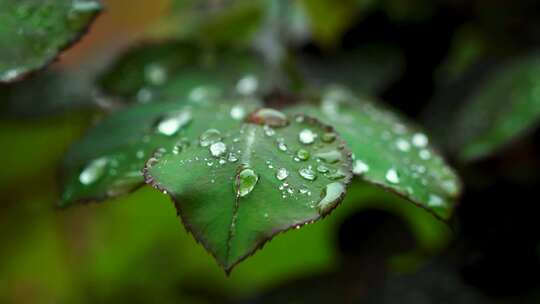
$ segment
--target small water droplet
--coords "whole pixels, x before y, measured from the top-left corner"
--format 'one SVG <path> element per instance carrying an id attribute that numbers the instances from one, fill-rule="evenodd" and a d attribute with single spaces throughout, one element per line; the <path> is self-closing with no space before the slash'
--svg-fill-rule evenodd
<path id="1" fill-rule="evenodd" d="M 253 169 L 246 167 L 241 170 L 238 174 L 234 185 L 235 187 L 235 191 L 238 197 L 243 197 L 249 194 L 254 188 L 259 178 L 255 171 Z"/>
<path id="2" fill-rule="evenodd" d="M 439 207 L 444 206 L 444 202 L 442 198 L 439 196 L 434 194 L 430 194 L 429 197 L 428 201 L 428 205 L 431 207 Z"/>
<path id="3" fill-rule="evenodd" d="M 144 74 L 145 80 L 149 83 L 153 85 L 160 85 L 164 84 L 167 80 L 167 72 L 165 68 L 161 65 L 157 63 L 153 63 L 146 66 L 145 66 L 144 70 Z"/>
<path id="4" fill-rule="evenodd" d="M 270 137 L 274 135 L 275 134 L 275 130 L 268 126 L 269 125 L 264 125 L 263 130 L 264 128 L 265 135 Z"/>
<path id="5" fill-rule="evenodd" d="M 255 75 L 250 75 L 245 76 L 239 80 L 236 86 L 236 89 L 240 95 L 251 95 L 255 93 L 257 91 L 258 87 L 258 81 Z"/>
<path id="6" fill-rule="evenodd" d="M 310 156 L 310 152 L 304 149 L 299 149 L 296 154 L 296 157 L 300 160 L 308 160 Z"/>
<path id="7" fill-rule="evenodd" d="M 284 151 L 284 152 L 288 150 L 287 146 L 286 144 L 282 142 L 278 142 L 278 148 L 280 151 Z"/>
<path id="8" fill-rule="evenodd" d="M 230 113 L 231 118 L 232 118 L 235 120 L 241 120 L 245 118 L 246 112 L 244 108 L 240 105 L 236 105 L 231 108 Z"/>
<path id="9" fill-rule="evenodd" d="M 104 157 L 93 160 L 83 169 L 79 176 L 79 181 L 85 185 L 89 185 L 93 183 L 103 176 L 106 167 L 109 161 L 107 158 Z"/>
<path id="10" fill-rule="evenodd" d="M 322 197 L 317 206 L 321 214 L 325 214 L 333 208 L 337 203 L 339 199 L 345 192 L 345 187 L 342 183 L 338 182 L 335 182 L 328 184 L 322 193 Z"/>
<path id="11" fill-rule="evenodd" d="M 353 168 L 353 173 L 356 175 L 361 175 L 366 173 L 369 171 L 369 167 L 366 163 L 361 160 L 358 159 L 354 161 Z"/>
<path id="12" fill-rule="evenodd" d="M 316 179 L 317 175 L 316 175 L 315 171 L 314 171 L 310 168 L 302 168 L 298 171 L 300 175 L 300 176 L 307 180 L 308 180 L 312 181 Z"/>
<path id="13" fill-rule="evenodd" d="M 329 168 L 324 165 L 320 164 L 322 165 L 318 165 L 317 167 L 317 171 L 321 173 L 325 173 L 329 172 Z"/>
<path id="14" fill-rule="evenodd" d="M 391 183 L 396 184 L 400 182 L 400 178 L 398 173 L 396 169 L 394 168 L 390 168 L 386 173 L 385 177 L 387 181 Z"/>
<path id="15" fill-rule="evenodd" d="M 340 152 L 336 150 L 328 150 L 330 151 L 325 151 L 317 152 L 314 156 L 319 159 L 327 163 L 335 163 L 339 162 L 342 158 L 342 156 Z"/>
<path id="16" fill-rule="evenodd" d="M 226 153 L 226 144 L 225 144 L 222 142 L 216 142 L 212 144 L 211 144 L 209 148 L 211 155 L 215 157 L 219 157 Z"/>
<path id="17" fill-rule="evenodd" d="M 419 157 L 424 160 L 429 160 L 431 157 L 431 153 L 430 151 L 426 149 L 422 149 L 419 153 Z"/>
<path id="18" fill-rule="evenodd" d="M 187 111 L 180 112 L 165 116 L 159 119 L 156 128 L 157 132 L 169 136 L 176 134 L 180 130 L 186 126 L 192 121 L 192 117 L 191 112 Z"/>
<path id="19" fill-rule="evenodd" d="M 398 138 L 400 139 L 397 139 L 395 144 L 398 150 L 404 152 L 408 152 L 410 149 L 410 143 L 406 140 L 402 138 Z"/>
<path id="20" fill-rule="evenodd" d="M 136 98 L 139 103 L 147 103 L 151 101 L 153 97 L 153 94 L 151 90 L 147 88 L 142 88 L 137 91 Z"/>
<path id="21" fill-rule="evenodd" d="M 317 136 L 318 135 L 311 130 L 309 129 L 303 129 L 299 134 L 298 136 L 301 143 L 308 145 L 308 144 L 312 144 Z"/>
<path id="22" fill-rule="evenodd" d="M 282 180 L 286 179 L 289 175 L 289 173 L 287 169 L 285 168 L 281 168 L 277 170 L 276 177 L 278 180 Z"/>
<path id="23" fill-rule="evenodd" d="M 262 108 L 255 111 L 248 116 L 247 122 L 255 124 L 263 125 L 271 127 L 283 127 L 288 126 L 289 122 L 285 114 L 279 111 L 273 109 L 267 108 Z"/>
<path id="24" fill-rule="evenodd" d="M 230 152 L 228 156 L 228 161 L 232 163 L 236 162 L 237 160 L 238 162 L 238 158 L 234 152 Z"/>
<path id="25" fill-rule="evenodd" d="M 200 144 L 202 147 L 206 147 L 212 144 L 221 140 L 221 134 L 219 130 L 213 129 L 209 129 L 207 130 L 201 134 L 200 139 Z"/>
<path id="26" fill-rule="evenodd" d="M 144 157 L 145 154 L 143 150 L 138 150 L 136 153 L 136 157 L 139 159 L 145 158 Z"/>
<path id="27" fill-rule="evenodd" d="M 415 133 L 412 138 L 412 142 L 414 146 L 421 148 L 426 147 L 429 141 L 428 138 L 425 134 L 421 133 Z"/>

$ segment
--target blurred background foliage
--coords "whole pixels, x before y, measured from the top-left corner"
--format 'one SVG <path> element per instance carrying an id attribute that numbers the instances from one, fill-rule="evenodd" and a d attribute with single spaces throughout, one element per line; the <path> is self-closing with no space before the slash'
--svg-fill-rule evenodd
<path id="1" fill-rule="evenodd" d="M 21 82 L 0 86 L 0 144 L 4 163 L 0 175 L 0 242 L 0 303 L 149 303 L 214 303 L 218 302 L 295 303 L 319 302 L 424 303 L 534 303 L 539 299 L 537 274 L 540 269 L 536 192 L 539 179 L 539 139 L 537 127 L 540 104 L 540 83 L 537 48 L 540 42 L 540 8 L 537 1 L 466 0 L 310 0 L 282 1 L 244 0 L 155 0 L 106 0 L 104 13 L 97 19 L 87 36 L 44 72 Z M 347 84 L 359 92 L 381 98 L 410 117 L 424 123 L 443 152 L 454 162 L 465 180 L 466 188 L 451 229 L 419 208 L 388 193 L 356 181 L 342 206 L 325 220 L 276 237 L 263 250 L 240 265 L 229 278 L 183 228 L 169 199 L 146 187 L 130 195 L 102 204 L 91 204 L 63 210 L 54 209 L 58 198 L 57 167 L 68 146 L 102 115 L 131 103 L 149 101 L 137 95 L 143 88 L 136 78 L 127 89 L 95 85 L 100 74 L 132 46 L 171 39 L 192 41 L 210 52 L 224 48 L 239 49 L 254 45 L 270 61 L 283 57 L 296 89 L 318 84 L 333 82 Z M 277 75 L 271 80 L 279 85 L 283 79 Z"/>

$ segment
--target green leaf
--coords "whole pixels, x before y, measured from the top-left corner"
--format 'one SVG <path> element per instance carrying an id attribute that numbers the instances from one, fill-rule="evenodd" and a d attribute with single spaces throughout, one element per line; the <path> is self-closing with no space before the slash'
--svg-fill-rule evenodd
<path id="1" fill-rule="evenodd" d="M 207 129 L 209 121 L 213 120 L 234 123 L 244 115 L 259 106 L 259 102 L 255 100 L 240 100 L 236 103 L 226 103 L 214 105 L 193 103 L 185 101 L 153 103 L 135 106 L 123 111 L 118 112 L 106 118 L 88 132 L 86 136 L 72 146 L 64 159 L 61 170 L 63 188 L 61 205 L 66 206 L 78 201 L 97 201 L 129 192 L 139 187 L 144 183 L 141 171 L 150 154 L 159 148 L 171 151 L 180 149 L 188 142 L 199 136 L 201 132 Z M 216 111 L 224 115 L 216 118 Z"/>
<path id="2" fill-rule="evenodd" d="M 264 62 L 253 53 L 247 51 L 225 50 L 220 49 L 212 50 L 205 50 L 195 44 L 179 41 L 157 44 L 151 44 L 132 49 L 120 58 L 100 79 L 101 87 L 105 93 L 144 103 L 154 100 L 175 100 L 179 98 L 200 99 L 203 90 L 214 97 L 222 95 L 233 96 L 252 96 L 256 94 L 260 94 L 266 90 L 261 84 L 268 83 L 265 79 L 266 71 Z"/>
<path id="3" fill-rule="evenodd" d="M 461 184 L 457 177 L 452 170 L 429 144 L 429 139 L 420 129 L 398 115 L 373 103 L 365 98 L 359 98 L 346 89 L 335 87 L 328 87 L 320 96 L 320 106 L 306 105 L 298 105 L 288 110 L 289 113 L 304 113 L 315 117 L 326 123 L 333 125 L 350 147 L 354 154 L 353 171 L 366 181 L 383 187 L 404 197 L 443 220 L 448 220 L 451 215 L 455 201 L 460 192 Z"/>
<path id="4" fill-rule="evenodd" d="M 536 53 L 516 59 L 506 64 L 501 66 L 482 82 L 470 95 L 451 123 L 453 129 L 451 141 L 453 148 L 463 161 L 472 161 L 489 155 L 509 144 L 512 140 L 537 126 L 540 116 L 540 59 L 540 55 Z"/>
<path id="5" fill-rule="evenodd" d="M 0 0 L 0 59 L 0 82 L 8 82 L 16 80 L 28 73 L 44 66 L 51 61 L 64 49 L 77 40 L 97 14 L 101 11 L 102 7 L 99 0 Z"/>
<path id="6" fill-rule="evenodd" d="M 206 119 L 207 130 L 199 133 L 199 140 L 193 141 L 178 153 L 158 151 L 147 163 L 144 174 L 147 182 L 171 196 L 186 227 L 203 246 L 212 254 L 228 274 L 237 264 L 252 254 L 278 233 L 310 223 L 329 213 L 343 199 L 348 183 L 352 177 L 350 152 L 332 128 L 304 115 L 286 117 L 282 113 L 268 109 L 261 109 L 251 114 L 243 125 L 229 120 L 219 121 L 218 117 L 228 113 L 213 112 L 217 119 Z"/>

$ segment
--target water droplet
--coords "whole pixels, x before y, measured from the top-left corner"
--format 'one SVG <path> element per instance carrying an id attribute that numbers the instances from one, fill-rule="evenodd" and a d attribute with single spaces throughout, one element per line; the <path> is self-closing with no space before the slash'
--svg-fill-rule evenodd
<path id="1" fill-rule="evenodd" d="M 230 113 L 231 118 L 232 118 L 235 120 L 241 120 L 245 117 L 246 113 L 245 108 L 240 105 L 236 105 L 231 108 Z"/>
<path id="2" fill-rule="evenodd" d="M 391 183 L 396 184 L 400 182 L 400 178 L 398 173 L 396 169 L 392 168 L 386 172 L 386 173 L 385 177 L 387 181 Z"/>
<path id="3" fill-rule="evenodd" d="M 279 180 L 282 180 L 286 179 L 289 175 L 289 174 L 288 170 L 284 168 L 279 168 L 276 174 L 276 178 Z"/>
<path id="4" fill-rule="evenodd" d="M 243 197 L 249 194 L 254 188 L 259 178 L 255 171 L 253 169 L 246 167 L 241 170 L 238 174 L 235 183 L 235 191 L 238 197 Z"/>
<path id="5" fill-rule="evenodd" d="M 400 138 L 398 139 L 397 139 L 395 144 L 396 144 L 397 149 L 403 152 L 406 152 L 410 150 L 410 144 L 407 140 Z"/>
<path id="6" fill-rule="evenodd" d="M 318 165 L 317 167 L 317 171 L 321 173 L 325 173 L 329 172 L 329 168 L 324 165 L 320 164 L 322 165 Z"/>
<path id="7" fill-rule="evenodd" d="M 327 163 L 335 163 L 339 162 L 342 158 L 342 156 L 340 152 L 336 150 L 331 150 L 327 151 L 317 152 L 315 155 L 315 157 L 322 160 Z"/>
<path id="8" fill-rule="evenodd" d="M 412 138 L 412 142 L 414 146 L 421 148 L 426 147 L 429 141 L 428 138 L 425 134 L 421 133 L 415 133 Z"/>
<path id="9" fill-rule="evenodd" d="M 278 149 L 285 152 L 286 151 L 288 150 L 287 145 L 285 143 L 281 142 L 279 142 L 278 145 Z"/>
<path id="10" fill-rule="evenodd" d="M 330 143 L 334 141 L 336 137 L 336 134 L 333 132 L 325 132 L 321 137 L 321 139 L 323 142 Z"/>
<path id="11" fill-rule="evenodd" d="M 419 153 L 419 157 L 424 160 L 429 160 L 431 157 L 431 153 L 430 151 L 426 149 L 422 149 Z"/>
<path id="12" fill-rule="evenodd" d="M 226 146 L 227 145 L 222 142 L 216 142 L 212 144 L 211 144 L 209 149 L 212 156 L 217 157 L 219 157 L 226 153 Z"/>
<path id="13" fill-rule="evenodd" d="M 207 130 L 201 134 L 200 139 L 200 144 L 202 147 L 206 147 L 212 144 L 221 140 L 221 134 L 219 130 L 213 129 L 209 129 Z"/>
<path id="14" fill-rule="evenodd" d="M 104 157 L 93 160 L 89 163 L 79 175 L 79 181 L 85 185 L 89 185 L 93 183 L 103 176 L 106 167 L 108 163 L 108 159 Z"/>
<path id="15" fill-rule="evenodd" d="M 248 118 L 247 117 L 247 122 L 255 124 L 264 125 L 271 127 L 283 127 L 287 126 L 289 122 L 285 114 L 279 111 L 273 109 L 267 108 L 261 108 L 250 114 Z"/>
<path id="16" fill-rule="evenodd" d="M 345 173 L 342 169 L 338 169 L 333 172 L 326 175 L 327 178 L 334 180 L 343 179 L 345 176 L 346 178 L 346 171 Z"/>
<path id="17" fill-rule="evenodd" d="M 266 125 L 262 128 L 264 129 L 265 135 L 270 137 L 274 135 L 275 134 L 275 130 L 270 127 L 267 125 Z"/>
<path id="18" fill-rule="evenodd" d="M 310 156 L 310 152 L 304 149 L 299 149 L 296 154 L 296 157 L 300 160 L 308 160 Z"/>
<path id="19" fill-rule="evenodd" d="M 220 92 L 218 88 L 202 85 L 204 86 L 198 86 L 193 88 L 190 92 L 188 96 L 189 99 L 197 103 L 203 102 L 208 100 L 213 99 L 219 96 Z"/>
<path id="20" fill-rule="evenodd" d="M 164 84 L 167 80 L 167 72 L 165 68 L 161 65 L 157 63 L 153 63 L 146 66 L 145 66 L 144 70 L 144 74 L 145 80 L 149 83 L 153 85 L 160 85 Z"/>
<path id="21" fill-rule="evenodd" d="M 302 168 L 298 171 L 300 175 L 300 176 L 307 180 L 308 180 L 312 181 L 316 179 L 317 175 L 316 175 L 315 171 L 314 171 L 310 168 Z"/>
<path id="22" fill-rule="evenodd" d="M 228 156 L 228 161 L 232 163 L 236 162 L 237 160 L 238 162 L 238 158 L 234 152 L 230 152 Z"/>
<path id="23" fill-rule="evenodd" d="M 324 214 L 331 210 L 337 203 L 339 199 L 345 192 L 345 187 L 342 183 L 336 182 L 328 184 L 322 193 L 322 198 L 319 202 L 317 206 L 320 213 Z"/>
<path id="24" fill-rule="evenodd" d="M 366 173 L 369 171 L 369 167 L 366 163 L 361 160 L 358 159 L 354 161 L 353 168 L 353 173 L 356 175 L 361 175 Z"/>
<path id="25" fill-rule="evenodd" d="M 311 130 L 309 129 L 303 129 L 299 134 L 299 139 L 301 143 L 306 144 L 312 144 L 317 136 L 318 135 Z"/>
<path id="26" fill-rule="evenodd" d="M 246 75 L 237 82 L 236 89 L 240 95 L 251 95 L 255 93 L 257 91 L 258 87 L 258 81 L 255 75 Z"/>
<path id="27" fill-rule="evenodd" d="M 136 153 L 136 158 L 141 159 L 143 158 L 145 154 L 143 150 L 138 150 Z"/>
<path id="28" fill-rule="evenodd" d="M 151 101 L 153 97 L 153 95 L 152 91 L 147 88 L 142 88 L 140 89 L 139 89 L 136 95 L 136 98 L 139 103 L 147 103 Z"/>
<path id="29" fill-rule="evenodd" d="M 439 207 L 444 206 L 444 202 L 442 198 L 439 196 L 434 194 L 430 194 L 429 197 L 428 201 L 428 205 L 431 207 Z"/>
<path id="30" fill-rule="evenodd" d="M 157 132 L 169 136 L 176 134 L 179 130 L 186 126 L 192 121 L 192 117 L 191 112 L 187 111 L 183 111 L 181 112 L 175 113 L 171 115 L 163 116 L 165 117 L 160 118 L 156 126 Z"/>

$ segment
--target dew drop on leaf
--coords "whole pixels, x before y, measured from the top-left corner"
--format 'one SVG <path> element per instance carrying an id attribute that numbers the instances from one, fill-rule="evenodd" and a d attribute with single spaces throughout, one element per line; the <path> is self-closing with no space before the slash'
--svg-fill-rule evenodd
<path id="1" fill-rule="evenodd" d="M 366 163 L 361 160 L 358 160 L 358 159 L 354 161 L 353 168 L 353 173 L 356 175 L 360 175 L 364 174 L 369 171 L 369 167 Z"/>
<path id="2" fill-rule="evenodd" d="M 282 180 L 286 179 L 289 175 L 289 173 L 287 169 L 285 168 L 281 168 L 277 170 L 276 177 L 278 180 Z"/>
<path id="3" fill-rule="evenodd" d="M 387 181 L 391 183 L 396 184 L 400 182 L 400 178 L 398 173 L 396 169 L 392 168 L 386 172 L 386 173 L 385 177 Z"/>
<path id="4" fill-rule="evenodd" d="M 210 145 L 209 149 L 212 156 L 217 157 L 219 157 L 226 153 L 226 146 L 227 145 L 222 142 L 218 141 Z"/>
<path id="5" fill-rule="evenodd" d="M 261 108 L 251 113 L 247 119 L 247 122 L 255 124 L 264 125 L 270 127 L 283 127 L 288 126 L 289 122 L 285 114 L 279 111 L 273 109 L 267 108 Z"/>
<path id="6" fill-rule="evenodd" d="M 241 120 L 245 117 L 246 113 L 244 107 L 243 107 L 240 105 L 236 105 L 231 108 L 230 113 L 231 118 L 232 118 L 235 120 Z"/>
<path id="7" fill-rule="evenodd" d="M 334 182 L 327 185 L 322 194 L 322 198 L 319 202 L 317 206 L 321 214 L 326 214 L 329 210 L 333 208 L 339 198 L 343 195 L 345 191 L 345 187 L 342 183 L 338 182 Z"/>
<path id="8" fill-rule="evenodd" d="M 170 115 L 160 118 L 156 126 L 156 130 L 160 133 L 169 136 L 176 134 L 179 130 L 186 126 L 192 121 L 192 117 L 191 112 L 187 111 L 184 111 Z"/>
<path id="9" fill-rule="evenodd" d="M 329 172 L 329 168 L 327 166 L 320 164 L 322 165 L 318 165 L 317 167 L 317 171 L 321 173 L 325 173 Z"/>
<path id="10" fill-rule="evenodd" d="M 236 193 L 238 197 L 243 197 L 249 194 L 254 188 L 259 178 L 255 171 L 253 169 L 246 167 L 241 170 L 238 174 L 234 185 Z"/>
<path id="11" fill-rule="evenodd" d="M 89 185 L 93 183 L 99 179 L 105 173 L 105 169 L 109 161 L 106 157 L 101 157 L 90 162 L 82 171 L 79 176 L 79 181 L 85 185 Z"/>
<path id="12" fill-rule="evenodd" d="M 429 141 L 428 138 L 425 134 L 421 133 L 415 133 L 412 138 L 412 142 L 414 146 L 421 148 L 426 147 Z"/>
<path id="13" fill-rule="evenodd" d="M 323 142 L 330 143 L 334 141 L 336 137 L 336 134 L 333 132 L 325 132 L 321 137 L 321 139 Z"/>
<path id="14" fill-rule="evenodd" d="M 308 144 L 312 144 L 317 136 L 318 135 L 311 130 L 309 129 L 303 129 L 299 134 L 298 136 L 301 143 L 308 145 Z"/>
<path id="15" fill-rule="evenodd" d="M 316 179 L 317 176 L 315 171 L 314 171 L 310 168 L 302 168 L 298 171 L 300 175 L 300 176 L 307 180 L 308 180 L 312 181 Z"/>
<path id="16" fill-rule="evenodd" d="M 236 88 L 237 92 L 242 95 L 251 95 L 255 93 L 257 91 L 258 87 L 258 81 L 255 75 L 246 75 L 237 82 Z"/>
<path id="17" fill-rule="evenodd" d="M 347 176 L 346 175 L 346 174 L 342 169 L 338 169 L 333 172 L 326 175 L 327 178 L 334 180 L 342 179 Z"/>
<path id="18" fill-rule="evenodd" d="M 315 157 L 322 160 L 327 163 L 336 163 L 341 160 L 342 156 L 340 152 L 336 150 L 328 150 L 330 151 L 325 151 L 319 152 L 315 154 Z"/>
<path id="19" fill-rule="evenodd" d="M 167 80 L 167 72 L 163 66 L 159 64 L 155 63 L 153 63 L 146 66 L 145 65 L 144 72 L 145 80 L 149 83 L 153 85 L 160 85 L 164 84 Z"/>
<path id="20" fill-rule="evenodd" d="M 200 144 L 202 147 L 206 147 L 211 145 L 212 144 L 221 140 L 221 134 L 219 130 L 215 129 L 208 129 L 201 134 L 200 139 Z"/>
<path id="21" fill-rule="evenodd" d="M 410 143 L 406 140 L 402 138 L 400 138 L 396 140 L 396 146 L 398 150 L 404 152 L 408 152 L 410 149 Z"/>
<path id="22" fill-rule="evenodd" d="M 444 205 L 443 199 L 437 195 L 433 194 L 430 194 L 429 197 L 428 201 L 428 205 L 431 207 L 440 207 Z"/>
<path id="23" fill-rule="evenodd" d="M 304 149 L 299 149 L 296 154 L 296 157 L 300 160 L 308 160 L 310 156 L 310 152 Z"/>
<path id="24" fill-rule="evenodd" d="M 424 160 L 429 160 L 431 157 L 431 153 L 430 151 L 426 149 L 422 149 L 419 153 L 419 157 Z"/>

